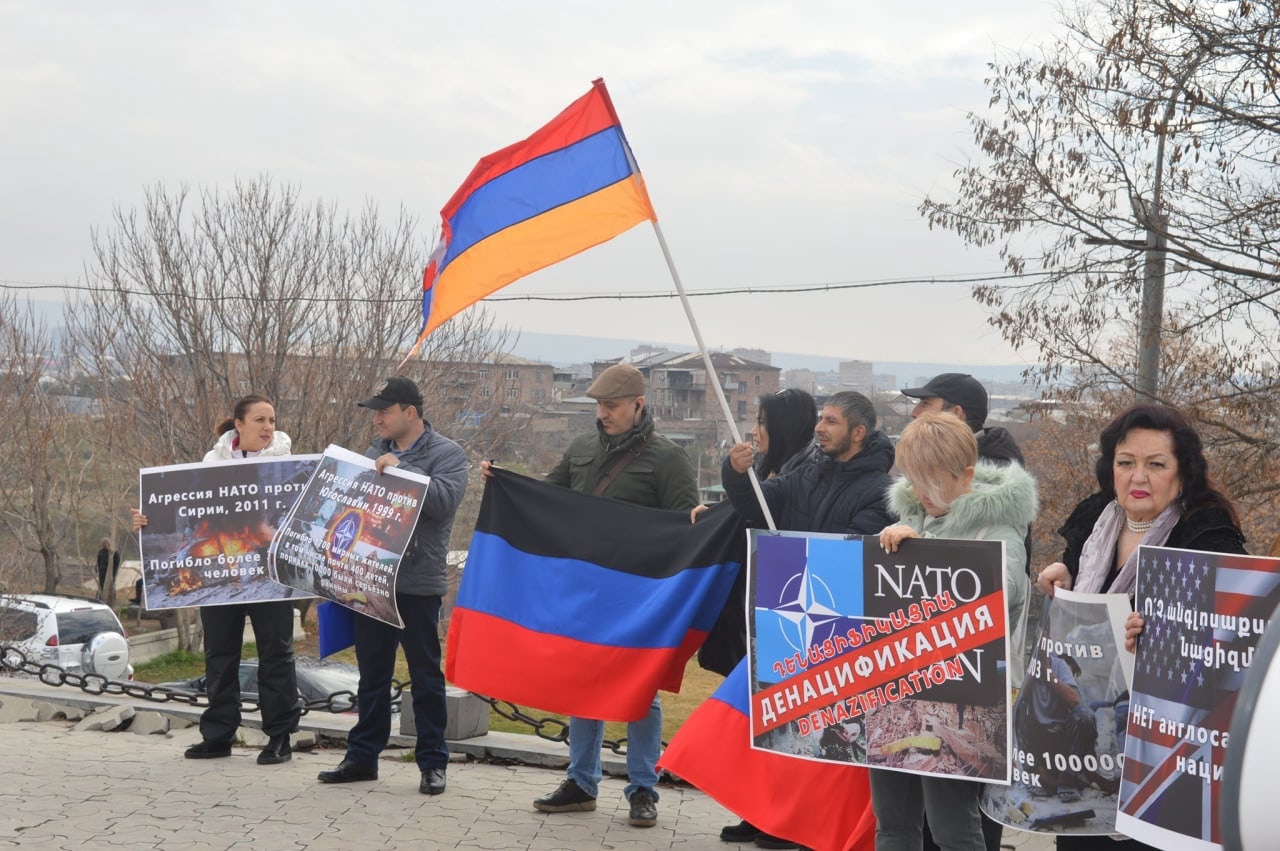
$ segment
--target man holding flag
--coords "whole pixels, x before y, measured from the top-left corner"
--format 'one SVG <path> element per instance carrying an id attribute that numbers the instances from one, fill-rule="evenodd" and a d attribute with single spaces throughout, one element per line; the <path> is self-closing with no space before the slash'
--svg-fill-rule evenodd
<path id="1" fill-rule="evenodd" d="M 696 473 L 685 451 L 655 431 L 655 423 L 645 403 L 646 382 L 642 373 L 631 364 L 618 363 L 602 371 L 585 393 L 598 401 L 596 431 L 578 436 L 546 478 L 547 482 L 596 496 L 609 497 L 648 507 L 687 512 L 697 504 Z M 554 791 L 535 800 L 534 808 L 548 813 L 595 810 L 600 779 L 604 721 L 574 717 L 569 722 L 570 762 L 564 782 Z M 657 823 L 656 765 L 661 750 L 662 716 L 660 700 L 656 692 L 646 716 L 627 725 L 627 759 L 629 783 L 624 792 L 630 803 L 629 824 L 643 828 Z M 484 462 L 481 471 L 488 475 L 488 462 Z"/>

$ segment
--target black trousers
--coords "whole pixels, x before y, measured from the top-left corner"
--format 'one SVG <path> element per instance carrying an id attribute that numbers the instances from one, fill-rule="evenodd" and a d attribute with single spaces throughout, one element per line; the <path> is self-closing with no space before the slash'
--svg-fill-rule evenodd
<path id="1" fill-rule="evenodd" d="M 243 628 L 247 615 L 252 625 L 258 650 L 259 666 L 257 686 L 263 730 L 269 737 L 296 731 L 300 714 L 292 641 L 294 620 L 292 604 L 287 601 L 203 607 L 200 612 L 204 633 L 207 690 L 210 704 L 201 717 L 200 730 L 205 741 L 232 742 L 241 723 L 239 666 L 243 643 Z"/>
<path id="2" fill-rule="evenodd" d="M 392 720 L 390 691 L 398 647 L 403 648 L 411 682 L 410 694 L 417 732 L 416 761 L 420 771 L 448 767 L 449 753 L 444 733 L 447 722 L 446 684 L 441 668 L 441 648 L 437 629 L 442 597 L 396 594 L 397 607 L 405 626 L 401 629 L 359 614 L 354 617 L 355 644 L 360 676 L 357 701 L 358 720 L 348 736 L 346 759 L 364 766 L 373 766 L 390 738 Z"/>

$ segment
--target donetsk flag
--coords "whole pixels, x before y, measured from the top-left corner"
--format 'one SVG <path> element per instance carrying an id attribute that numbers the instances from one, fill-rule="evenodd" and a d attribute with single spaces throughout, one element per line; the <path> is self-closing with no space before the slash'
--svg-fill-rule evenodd
<path id="1" fill-rule="evenodd" d="M 448 633 L 445 675 L 456 685 L 485 695 L 554 712 L 609 721 L 632 721 L 644 716 L 657 689 L 679 692 L 685 666 L 717 619 L 744 559 L 746 535 L 735 512 L 714 512 L 692 525 L 687 512 L 658 510 L 584 494 L 496 469 L 487 482 Z"/>
<path id="2" fill-rule="evenodd" d="M 519 278 L 595 246 L 656 215 L 602 79 L 595 80 L 592 89 L 531 136 L 482 159 L 442 210 L 441 235 L 423 277 L 423 328 L 413 351 L 432 330 L 466 307 Z"/>
<path id="3" fill-rule="evenodd" d="M 796 759 L 787 755 L 752 748 L 748 714 L 749 690 L 747 660 L 743 660 L 715 693 L 698 707 L 676 734 L 658 764 L 699 788 L 732 812 L 764 831 L 821 851 L 872 851 L 875 846 L 875 821 L 872 809 L 867 769 L 853 765 Z"/>

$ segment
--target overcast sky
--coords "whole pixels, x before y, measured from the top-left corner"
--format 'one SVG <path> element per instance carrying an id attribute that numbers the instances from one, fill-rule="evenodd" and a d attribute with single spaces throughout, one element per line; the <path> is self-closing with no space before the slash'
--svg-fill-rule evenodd
<path id="1" fill-rule="evenodd" d="M 439 210 L 481 156 L 528 135 L 604 76 L 642 170 L 683 281 L 690 291 L 1002 272 L 994 251 L 966 249 L 953 234 L 930 231 L 915 209 L 926 194 L 950 195 L 953 170 L 973 152 L 965 112 L 986 107 L 985 65 L 999 54 L 1037 48 L 1057 32 L 1053 7 L 1038 0 L 921 0 L 907 5 L 856 0 L 643 2 L 219 2 L 0 2 L 0 282 L 81 283 L 93 227 L 108 224 L 113 207 L 139 207 L 145 185 L 213 186 L 265 174 L 353 212 L 369 198 L 389 215 L 402 206 L 419 219 L 425 245 L 438 224 Z M 821 294 L 751 295 L 693 300 L 708 346 L 742 346 L 870 360 L 1023 363 L 1036 355 L 1009 349 L 962 286 L 916 285 Z M 672 287 L 653 229 L 645 224 L 592 251 L 523 280 L 498 294 L 671 291 Z M 512 329 L 693 343 L 678 301 L 500 304 L 491 308 Z"/>

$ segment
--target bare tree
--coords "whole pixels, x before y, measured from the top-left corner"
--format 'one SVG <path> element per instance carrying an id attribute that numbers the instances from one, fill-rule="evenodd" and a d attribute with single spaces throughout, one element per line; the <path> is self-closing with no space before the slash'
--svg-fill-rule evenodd
<path id="1" fill-rule="evenodd" d="M 403 212 L 386 222 L 371 204 L 354 217 L 341 215 L 333 205 L 302 202 L 298 189 L 262 179 L 235 183 L 228 191 L 150 188 L 139 210 L 117 209 L 110 228 L 93 232 L 94 260 L 85 273 L 91 285 L 90 300 L 70 308 L 70 321 L 83 370 L 97 378 L 97 394 L 110 427 L 103 437 L 112 456 L 128 458 L 136 467 L 182 462 L 201 457 L 212 442 L 214 425 L 230 414 L 234 401 L 247 393 L 261 393 L 275 400 L 280 427 L 291 435 L 296 451 L 318 452 L 331 442 L 362 451 L 370 437 L 370 416 L 354 402 L 371 394 L 381 378 L 399 372 L 415 379 L 423 389 L 427 416 L 440 432 L 463 440 L 474 457 L 484 457 L 528 421 L 452 379 L 451 363 L 492 361 L 502 355 L 507 338 L 480 308 L 464 312 L 429 336 L 418 357 L 401 369 L 398 364 L 421 323 L 420 300 L 414 293 L 426 247 L 419 244 L 414 220 Z"/>
<path id="2" fill-rule="evenodd" d="M 954 231 L 972 245 L 998 245 L 1008 270 L 1021 281 L 976 286 L 974 296 L 992 310 L 992 322 L 1011 343 L 1039 346 L 1042 362 L 1032 377 L 1059 385 L 1054 393 L 1087 397 L 1102 385 L 1135 389 L 1137 358 L 1113 359 L 1115 341 L 1134 341 L 1142 293 L 1164 292 L 1173 312 L 1164 318 L 1161 341 L 1166 351 L 1198 351 L 1165 369 L 1157 397 L 1188 410 L 1214 448 L 1246 452 L 1264 470 L 1280 457 L 1280 248 L 1275 237 L 1280 219 L 1280 66 L 1275 62 L 1280 26 L 1274 4 L 1186 4 L 1172 0 L 1106 0 L 1063 16 L 1067 34 L 1035 55 L 1019 55 L 991 66 L 989 109 L 969 114 L 981 158 L 959 169 L 953 199 L 927 198 L 920 209 L 930 225 Z M 1280 480 L 1249 484 L 1250 490 L 1280 497 Z M 1148 315 L 1162 316 L 1148 301 Z"/>
<path id="3" fill-rule="evenodd" d="M 14 550 L 39 555 L 44 593 L 57 592 L 63 557 L 76 552 L 76 533 L 80 527 L 78 512 L 89 465 L 85 463 L 86 417 L 71 406 L 69 398 L 58 392 L 57 364 L 61 354 L 51 330 L 29 307 L 25 309 L 9 298 L 0 299 L 0 398 L 5 409 L 0 427 L 0 452 L 5 458 L 5 474 L 0 477 L 0 526 Z M 11 566 L 20 571 L 22 563 Z"/>

